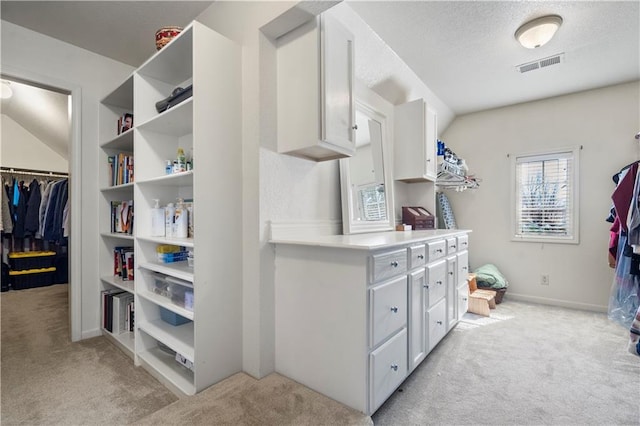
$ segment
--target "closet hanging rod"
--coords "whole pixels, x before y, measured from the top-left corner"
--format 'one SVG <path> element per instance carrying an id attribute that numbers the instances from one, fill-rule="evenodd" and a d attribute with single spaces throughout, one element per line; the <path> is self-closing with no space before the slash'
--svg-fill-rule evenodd
<path id="1" fill-rule="evenodd" d="M 40 176 L 45 177 L 68 178 L 68 173 L 55 172 L 38 170 L 25 169 L 21 169 L 2 167 L 0 170 L 1 173 L 5 173 L 21 175 Z"/>

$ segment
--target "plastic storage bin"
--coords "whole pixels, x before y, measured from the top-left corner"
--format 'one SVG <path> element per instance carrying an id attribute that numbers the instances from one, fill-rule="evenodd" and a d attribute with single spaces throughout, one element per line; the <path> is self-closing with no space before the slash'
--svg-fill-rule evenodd
<path id="1" fill-rule="evenodd" d="M 188 319 L 163 307 L 159 307 L 160 309 L 160 315 L 162 320 L 172 325 L 176 326 L 184 324 L 191 322 L 192 321 Z"/>
<path id="2" fill-rule="evenodd" d="M 10 268 L 15 271 L 45 268 L 53 267 L 56 259 L 56 252 L 50 251 L 35 251 L 31 252 L 13 252 L 8 254 Z"/>
<path id="3" fill-rule="evenodd" d="M 54 276 L 56 272 L 56 267 L 51 267 L 49 268 L 32 269 L 16 271 L 10 271 L 9 275 L 11 283 L 11 288 L 18 290 L 52 285 Z"/>

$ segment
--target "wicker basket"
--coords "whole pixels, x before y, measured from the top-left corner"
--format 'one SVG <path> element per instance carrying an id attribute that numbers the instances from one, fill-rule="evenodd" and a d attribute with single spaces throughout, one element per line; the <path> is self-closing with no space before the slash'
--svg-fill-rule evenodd
<path id="1" fill-rule="evenodd" d="M 496 293 L 495 298 L 495 302 L 496 304 L 500 304 L 505 293 L 507 289 L 506 288 L 502 288 L 498 289 L 489 287 L 483 287 L 479 281 L 478 285 L 478 289 L 482 289 L 495 291 Z"/>

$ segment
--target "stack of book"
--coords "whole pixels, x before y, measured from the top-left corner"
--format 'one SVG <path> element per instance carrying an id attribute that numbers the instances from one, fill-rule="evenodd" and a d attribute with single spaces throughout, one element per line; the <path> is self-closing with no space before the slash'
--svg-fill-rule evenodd
<path id="1" fill-rule="evenodd" d="M 112 156 L 108 156 L 109 176 L 109 185 L 114 186 L 130 183 L 134 182 L 134 160 L 133 155 L 126 153 L 121 153 Z"/>
<path id="2" fill-rule="evenodd" d="M 102 310 L 102 328 L 113 334 L 120 334 L 134 331 L 134 315 L 135 311 L 134 304 L 134 294 L 117 289 L 109 289 L 101 292 Z"/>
<path id="3" fill-rule="evenodd" d="M 111 201 L 111 232 L 116 233 L 125 233 L 131 235 L 133 234 L 133 222 L 134 218 L 133 203 L 132 199 L 127 201 Z"/>
<path id="4" fill-rule="evenodd" d="M 119 246 L 114 248 L 114 276 L 118 277 L 124 281 L 134 281 L 134 248 L 129 246 Z"/>

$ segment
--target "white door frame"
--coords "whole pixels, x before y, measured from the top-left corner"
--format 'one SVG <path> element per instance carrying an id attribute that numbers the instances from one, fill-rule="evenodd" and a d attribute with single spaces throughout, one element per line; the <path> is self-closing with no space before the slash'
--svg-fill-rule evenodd
<path id="1" fill-rule="evenodd" d="M 26 70 L 3 65 L 1 70 L 2 74 L 8 78 L 12 77 L 39 85 L 47 86 L 70 92 L 72 109 L 70 128 L 70 137 L 71 141 L 69 161 L 69 200 L 71 204 L 71 227 L 68 245 L 69 273 L 69 299 L 70 333 L 72 341 L 79 341 L 82 337 L 82 294 L 81 267 L 82 263 L 81 234 L 82 228 L 81 199 L 82 195 L 81 190 L 82 163 L 81 158 L 81 101 L 82 97 L 81 86 L 36 73 Z"/>

